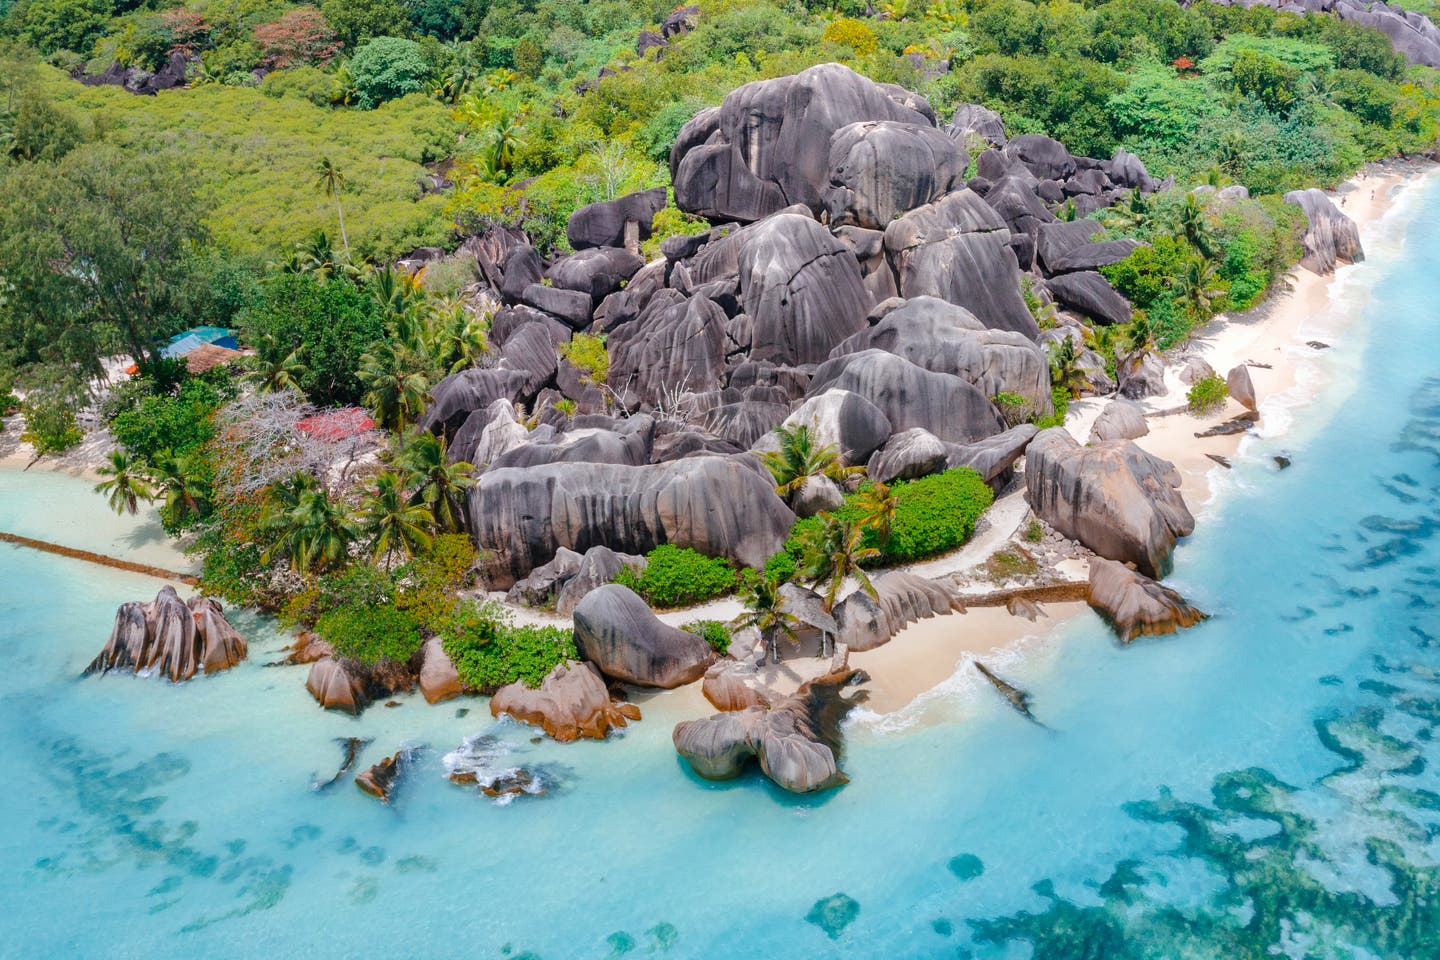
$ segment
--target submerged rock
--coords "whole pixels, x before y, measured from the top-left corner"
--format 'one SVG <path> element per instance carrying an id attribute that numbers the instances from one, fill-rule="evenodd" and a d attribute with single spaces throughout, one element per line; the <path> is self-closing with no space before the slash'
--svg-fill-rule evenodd
<path id="1" fill-rule="evenodd" d="M 1111 625 L 1121 642 L 1128 643 L 1138 636 L 1171 634 L 1207 619 L 1208 615 L 1187 603 L 1178 593 L 1121 563 L 1098 557 L 1091 560 L 1087 602 Z"/>
<path id="2" fill-rule="evenodd" d="M 323 709 L 334 709 L 358 715 L 370 703 L 364 680 L 351 673 L 340 661 L 328 656 L 313 663 L 306 682 L 307 688 Z"/>
<path id="3" fill-rule="evenodd" d="M 164 586 L 152 602 L 129 602 L 119 607 L 108 644 L 85 669 L 84 675 L 114 671 L 145 673 L 155 671 L 177 682 L 191 679 L 198 673 L 214 673 L 234 667 L 248 656 L 247 645 L 226 619 L 220 604 L 209 597 L 197 596 L 183 602 L 172 587 Z"/>
<path id="4" fill-rule="evenodd" d="M 860 910 L 859 903 L 844 893 L 838 893 L 832 896 L 818 900 L 807 914 L 804 920 L 821 928 L 831 940 L 837 940 L 845 928 L 858 917 Z"/>
<path id="5" fill-rule="evenodd" d="M 692 633 L 669 626 L 658 619 L 644 600 L 627 587 L 612 583 L 600 587 L 588 594 L 574 609 L 575 643 L 583 657 L 595 665 L 607 677 L 643 686 L 673 688 L 699 679 L 715 658 L 714 650 L 702 639 Z"/>
<path id="6" fill-rule="evenodd" d="M 397 787 L 420 748 L 416 747 L 407 747 L 399 750 L 393 755 L 385 758 L 356 776 L 355 781 L 360 790 L 388 804 L 392 802 Z"/>
<path id="7" fill-rule="evenodd" d="M 556 666 L 545 678 L 539 688 L 531 688 L 519 681 L 500 688 L 490 700 L 491 716 L 508 715 L 519 721 L 540 726 L 551 737 L 560 742 L 570 742 L 581 738 L 604 739 L 611 729 L 626 726 L 628 721 L 641 719 L 639 710 L 633 704 L 612 702 L 604 682 L 593 664 L 574 661 L 567 661 Z"/>
<path id="8" fill-rule="evenodd" d="M 1162 577 L 1169 572 L 1175 541 L 1193 531 L 1194 520 L 1180 493 L 1181 476 L 1172 464 L 1146 453 L 1130 441 L 1109 441 L 1082 448 L 1062 427 L 1041 431 L 1027 447 L 1025 469 L 1026 495 L 1037 516 L 1063 535 L 1076 540 L 1101 557 L 1134 564 L 1147 576 Z"/>
<path id="9" fill-rule="evenodd" d="M 520 797 L 544 797 L 558 786 L 555 777 L 545 769 L 520 767 L 508 761 L 512 751 L 504 742 L 493 736 L 481 734 L 466 738 L 459 747 L 442 758 L 442 763 L 451 782 L 464 786 L 476 786 L 482 795 L 496 800 L 497 805 L 505 805 Z"/>
<path id="10" fill-rule="evenodd" d="M 866 677 L 862 672 L 843 668 L 804 683 L 795 694 L 769 707 L 753 706 L 737 712 L 722 712 L 706 719 L 685 721 L 675 727 L 672 738 L 678 752 L 699 776 L 716 781 L 738 777 L 752 758 L 757 760 L 764 775 L 791 793 L 822 790 L 848 781 L 838 766 L 841 742 L 840 723 L 852 707 L 864 701 L 863 691 L 847 699 L 840 691 Z"/>

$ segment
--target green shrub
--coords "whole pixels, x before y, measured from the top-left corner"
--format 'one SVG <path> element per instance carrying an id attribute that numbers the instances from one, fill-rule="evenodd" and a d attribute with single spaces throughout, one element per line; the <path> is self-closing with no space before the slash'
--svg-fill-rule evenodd
<path id="1" fill-rule="evenodd" d="M 460 605 L 447 623 L 437 631 L 445 651 L 452 661 L 463 684 L 476 691 L 491 691 L 519 680 L 532 688 L 538 687 L 555 666 L 567 660 L 578 659 L 572 632 L 557 627 L 515 626 L 509 623 L 503 608 L 489 602 L 468 602 Z"/>
<path id="2" fill-rule="evenodd" d="M 1197 416 L 1215 412 L 1223 407 L 1228 396 L 1227 382 L 1217 374 L 1212 374 L 1194 382 L 1187 394 L 1187 398 L 1190 411 Z"/>
<path id="3" fill-rule="evenodd" d="M 764 572 L 767 578 L 783 583 L 794 579 L 797 572 L 797 561 L 795 556 L 783 549 L 769 558 L 765 563 Z"/>
<path id="4" fill-rule="evenodd" d="M 175 396 L 144 396 L 130 409 L 117 413 L 109 425 L 115 440 L 131 454 L 152 462 L 164 451 L 179 455 L 186 455 L 204 445 L 214 436 L 213 415 L 225 398 L 209 378 L 186 379 Z"/>
<path id="5" fill-rule="evenodd" d="M 957 468 L 914 480 L 898 482 L 890 486 L 896 502 L 890 537 L 883 544 L 874 528 L 865 528 L 864 545 L 878 549 L 880 554 L 864 564 L 871 567 L 888 566 L 916 561 L 953 550 L 963 545 L 973 534 L 975 523 L 993 501 L 993 493 L 977 472 L 970 468 Z M 824 524 L 826 513 L 797 521 L 786 543 L 786 551 L 797 561 L 807 529 Z M 856 501 L 866 488 L 863 484 L 858 492 L 846 496 L 846 503 L 835 512 L 840 518 L 862 527 L 862 515 Z"/>
<path id="6" fill-rule="evenodd" d="M 44 456 L 64 452 L 79 444 L 83 438 L 72 407 L 62 397 L 46 395 L 37 396 L 32 395 L 27 400 L 23 408 L 26 425 L 20 438 L 33 446 L 37 455 Z"/>
<path id="7" fill-rule="evenodd" d="M 724 655 L 728 650 L 732 637 L 731 632 L 727 624 L 721 621 L 713 620 L 695 620 L 682 625 L 682 629 L 702 638 L 719 654 Z"/>
<path id="8" fill-rule="evenodd" d="M 1032 403 L 1026 398 L 1016 394 L 1003 391 L 990 399 L 1005 420 L 1008 426 L 1013 427 L 1030 421 L 1036 412 Z"/>
<path id="9" fill-rule="evenodd" d="M 369 606 L 347 607 L 325 613 L 316 623 L 316 632 L 333 645 L 337 657 L 354 660 L 368 666 L 388 661 L 403 664 L 409 662 L 420 649 L 422 642 L 420 626 L 414 616 L 390 604 Z"/>
<path id="10" fill-rule="evenodd" d="M 560 348 L 560 355 L 580 370 L 586 380 L 593 384 L 600 385 L 605 383 L 608 376 L 609 358 L 603 335 L 592 335 L 578 332 L 565 344 Z"/>
<path id="11" fill-rule="evenodd" d="M 665 608 L 688 606 L 731 593 L 738 587 L 738 576 L 732 564 L 723 558 L 708 557 L 692 549 L 667 544 L 656 547 L 647 554 L 647 565 L 639 574 L 632 568 L 624 568 L 615 581 L 632 589 L 654 607 Z"/>
<path id="12" fill-rule="evenodd" d="M 1026 542 L 1033 543 L 1040 543 L 1044 536 L 1044 530 L 1040 520 L 1032 518 L 1025 530 L 1023 537 Z"/>
<path id="13" fill-rule="evenodd" d="M 430 70 L 420 45 L 413 41 L 397 37 L 381 36 L 367 41 L 357 49 L 350 63 L 350 70 L 359 93 L 360 105 L 368 109 L 386 101 L 422 91 Z"/>
<path id="14" fill-rule="evenodd" d="M 1057 426 L 1063 426 L 1068 410 L 1070 399 L 1069 391 L 1063 387 L 1053 387 L 1051 391 L 1052 403 L 1055 411 L 1051 416 L 1038 418 L 1035 422 L 1037 427 L 1041 430 Z"/>

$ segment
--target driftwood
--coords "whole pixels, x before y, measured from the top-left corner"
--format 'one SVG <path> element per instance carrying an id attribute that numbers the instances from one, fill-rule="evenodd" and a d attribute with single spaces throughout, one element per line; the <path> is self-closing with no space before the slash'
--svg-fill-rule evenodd
<path id="1" fill-rule="evenodd" d="M 1081 602 L 1088 597 L 1088 581 L 1064 581 L 1059 583 L 1037 585 L 997 591 L 976 595 L 959 594 L 956 600 L 965 607 L 988 607 L 1007 606 L 1016 601 L 1027 601 L 1035 603 Z"/>
<path id="2" fill-rule="evenodd" d="M 195 586 L 199 582 L 196 576 L 123 560 L 117 558 L 0 531 L 0 541 L 112 568 Z"/>

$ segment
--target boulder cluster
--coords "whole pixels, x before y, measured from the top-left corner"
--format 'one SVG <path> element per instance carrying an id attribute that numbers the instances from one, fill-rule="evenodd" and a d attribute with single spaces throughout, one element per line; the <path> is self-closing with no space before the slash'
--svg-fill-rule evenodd
<path id="1" fill-rule="evenodd" d="M 1062 221 L 1062 207 L 1082 216 L 1130 192 L 1163 188 L 1128 152 L 1103 160 L 1072 156 L 1059 142 L 1035 135 L 1009 139 L 994 112 L 968 105 L 943 124 L 923 98 L 894 85 L 877 84 L 836 63 L 788 76 L 747 84 L 687 122 L 669 160 L 677 205 L 716 224 L 700 233 L 667 237 L 649 263 L 638 252 L 667 193 L 649 190 L 577 209 L 567 224 L 573 254 L 550 259 L 508 231 L 476 245 L 498 301 L 487 363 L 452 375 L 436 386 L 421 425 L 447 437 L 452 458 L 474 463 L 480 473 L 468 509 L 490 585 L 524 596 L 555 596 L 573 611 L 583 595 L 659 544 L 671 543 L 757 567 L 780 548 L 796 516 L 835 506 L 840 492 L 819 481 L 785 502 L 755 454 L 777 447 L 776 428 L 806 423 L 850 465 L 863 465 L 884 481 L 969 465 L 998 486 L 1036 432 L 1028 423 L 1013 428 L 994 401 L 1001 393 L 1019 399 L 1030 418 L 1051 413 L 1049 362 L 1030 303 L 1050 300 L 1090 322 L 1124 322 L 1130 307 L 1096 270 L 1128 255 L 1133 242 L 1094 242 L 1095 224 Z M 586 358 L 578 334 L 603 338 L 606 370 Z M 979 175 L 965 180 L 973 156 Z"/>
<path id="2" fill-rule="evenodd" d="M 197 596 L 182 601 L 172 587 L 166 585 L 151 602 L 127 602 L 118 609 L 110 638 L 105 647 L 85 669 L 84 674 L 123 671 L 144 674 L 156 672 L 176 682 L 189 680 L 199 673 L 212 673 L 232 668 L 247 657 L 247 643 L 226 620 L 222 605 L 209 597 Z"/>

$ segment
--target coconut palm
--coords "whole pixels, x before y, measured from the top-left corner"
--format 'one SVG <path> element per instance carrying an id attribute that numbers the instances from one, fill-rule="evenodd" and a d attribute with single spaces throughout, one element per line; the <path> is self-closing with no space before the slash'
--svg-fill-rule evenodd
<path id="1" fill-rule="evenodd" d="M 1191 246 L 1206 259 L 1214 258 L 1214 245 L 1209 226 L 1205 221 L 1203 205 L 1197 196 L 1190 194 L 1186 198 L 1180 213 L 1180 224 L 1182 233 Z"/>
<path id="2" fill-rule="evenodd" d="M 165 506 L 180 524 L 189 519 L 199 519 L 208 512 L 211 493 L 209 480 L 204 471 L 204 461 L 198 456 L 178 456 L 166 451 L 155 458 L 151 479 L 155 485 L 155 496 L 163 499 Z"/>
<path id="3" fill-rule="evenodd" d="M 142 474 L 140 462 L 121 450 L 111 451 L 108 464 L 97 468 L 97 474 L 107 478 L 95 486 L 95 491 L 105 495 L 110 508 L 118 514 L 137 514 L 140 500 L 151 500 L 155 494 Z"/>
<path id="4" fill-rule="evenodd" d="M 342 204 L 340 197 L 347 185 L 347 178 L 328 157 L 320 160 L 316 167 L 315 187 L 327 197 L 335 200 L 339 225 L 342 236 L 342 243 L 348 260 L 349 255 L 348 238 L 346 231 Z"/>
<path id="5" fill-rule="evenodd" d="M 513 167 L 517 150 L 525 144 L 522 137 L 523 127 L 509 112 L 502 112 L 494 121 L 488 133 L 489 143 L 486 159 L 491 173 L 496 175 L 509 174 Z"/>
<path id="6" fill-rule="evenodd" d="M 276 489 L 274 501 L 263 516 L 262 527 L 278 536 L 273 545 L 262 554 L 261 561 L 269 564 L 277 555 L 287 558 L 297 572 L 302 574 L 337 563 L 348 555 L 349 546 L 357 537 L 357 526 L 309 474 L 297 474 Z"/>
<path id="7" fill-rule="evenodd" d="M 875 588 L 860 564 L 879 556 L 879 550 L 864 544 L 864 529 L 850 521 L 831 515 L 820 525 L 807 528 L 801 536 L 801 556 L 800 569 L 802 576 L 818 589 L 823 586 L 822 601 L 827 612 L 832 611 L 846 579 L 853 576 L 863 591 L 873 598 L 877 596 Z"/>
<path id="8" fill-rule="evenodd" d="M 745 610 L 734 622 L 737 628 L 755 628 L 767 646 L 772 663 L 778 662 L 778 638 L 784 634 L 794 643 L 798 643 L 796 629 L 799 625 L 799 619 L 787 609 L 781 587 L 788 581 L 775 574 L 750 571 L 743 581 L 740 595 Z"/>
<path id="9" fill-rule="evenodd" d="M 250 361 L 250 369 L 244 378 L 254 384 L 259 392 L 266 393 L 288 390 L 300 391 L 300 380 L 308 370 L 301 360 L 304 350 L 304 344 L 288 350 L 285 345 L 275 334 L 263 334 L 255 340 L 256 356 Z"/>
<path id="10" fill-rule="evenodd" d="M 423 505 L 431 512 L 436 527 L 443 532 L 459 532 L 465 528 L 464 500 L 465 491 L 475 484 L 473 464 L 462 461 L 448 464 L 445 440 L 426 431 L 414 429 L 402 439 L 402 448 L 396 460 L 397 465 L 406 475 L 407 486 L 415 487 L 410 499 L 411 504 Z"/>
<path id="11" fill-rule="evenodd" d="M 1079 365 L 1079 356 L 1073 339 L 1067 335 L 1051 345 L 1050 350 L 1051 383 L 1053 387 L 1059 387 L 1065 389 L 1071 398 L 1079 398 L 1088 384 L 1088 380 Z"/>
<path id="12" fill-rule="evenodd" d="M 389 430 L 400 431 L 414 422 L 423 409 L 431 380 L 426 362 L 403 344 L 390 340 L 377 342 L 361 356 L 358 377 L 366 387 L 363 402 L 378 424 Z"/>
<path id="13" fill-rule="evenodd" d="M 488 351 L 488 316 L 474 316 L 460 303 L 446 303 L 432 311 L 429 334 L 429 354 L 439 368 L 448 374 L 474 366 Z"/>
<path id="14" fill-rule="evenodd" d="M 423 505 L 410 504 L 405 498 L 404 481 L 401 475 L 393 471 L 384 471 L 377 476 L 374 490 L 367 499 L 359 518 L 361 532 L 370 539 L 373 556 L 377 559 L 384 558 L 387 567 L 398 552 L 412 557 L 428 552 L 433 542 L 429 532 L 433 519 L 429 510 Z"/>
<path id="15" fill-rule="evenodd" d="M 871 482 L 861 489 L 854 505 L 860 511 L 859 522 L 861 527 L 875 530 L 879 542 L 882 546 L 888 542 L 891 536 L 898 501 L 889 485 L 881 482 Z"/>
<path id="16" fill-rule="evenodd" d="M 1185 270 L 1172 281 L 1176 301 L 1193 323 L 1201 323 L 1214 313 L 1214 300 L 1224 293 L 1217 285 L 1216 272 L 1213 262 L 1202 257 L 1193 257 L 1187 264 Z"/>
<path id="17" fill-rule="evenodd" d="M 823 476 L 838 482 L 863 468 L 847 467 L 841 463 L 837 449 L 833 445 L 820 445 L 807 424 L 800 424 L 793 427 L 779 427 L 776 431 L 780 445 L 779 450 L 765 453 L 762 458 L 776 482 L 775 490 L 781 497 L 787 497 L 800 489 L 811 476 Z"/>

